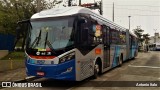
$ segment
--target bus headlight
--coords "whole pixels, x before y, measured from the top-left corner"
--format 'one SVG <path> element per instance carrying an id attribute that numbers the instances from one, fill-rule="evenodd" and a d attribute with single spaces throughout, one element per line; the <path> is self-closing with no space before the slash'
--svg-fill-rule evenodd
<path id="1" fill-rule="evenodd" d="M 71 52 L 73 53 L 70 53 L 64 56 L 59 59 L 59 63 L 61 63 L 71 60 L 75 58 L 75 52 Z"/>

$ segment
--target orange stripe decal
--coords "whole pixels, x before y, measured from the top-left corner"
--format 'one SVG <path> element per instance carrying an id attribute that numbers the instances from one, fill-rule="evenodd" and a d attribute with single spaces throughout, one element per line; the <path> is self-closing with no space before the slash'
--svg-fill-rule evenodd
<path id="1" fill-rule="evenodd" d="M 100 48 L 96 48 L 95 50 L 95 54 L 101 54 L 101 49 Z"/>
<path id="2" fill-rule="evenodd" d="M 29 55 L 31 58 L 36 59 L 52 59 L 56 57 L 57 56 L 37 56 Z"/>

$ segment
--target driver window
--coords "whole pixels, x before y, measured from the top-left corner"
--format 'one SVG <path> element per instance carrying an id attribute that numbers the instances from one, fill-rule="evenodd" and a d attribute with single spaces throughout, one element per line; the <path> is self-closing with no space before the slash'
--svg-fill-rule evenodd
<path id="1" fill-rule="evenodd" d="M 90 26 L 89 19 L 89 18 L 85 16 L 81 16 L 80 18 L 80 22 L 78 24 L 79 27 L 77 33 L 77 37 L 79 37 L 79 39 L 77 39 L 80 45 L 81 44 L 83 46 L 89 45 L 88 44 L 88 32 L 90 27 L 88 26 Z"/>

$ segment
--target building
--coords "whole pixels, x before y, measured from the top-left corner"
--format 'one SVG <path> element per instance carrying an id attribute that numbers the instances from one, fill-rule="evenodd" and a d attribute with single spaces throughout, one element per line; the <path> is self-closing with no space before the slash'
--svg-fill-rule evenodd
<path id="1" fill-rule="evenodd" d="M 159 33 L 155 33 L 154 36 L 151 36 L 149 42 L 151 44 L 156 43 L 160 43 L 160 34 Z"/>

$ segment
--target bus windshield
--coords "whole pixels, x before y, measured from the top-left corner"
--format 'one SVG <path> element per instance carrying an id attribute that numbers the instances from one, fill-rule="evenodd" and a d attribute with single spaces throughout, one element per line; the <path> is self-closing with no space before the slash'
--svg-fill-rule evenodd
<path id="1" fill-rule="evenodd" d="M 36 49 L 40 50 L 51 49 L 49 50 L 53 49 L 56 50 L 64 48 L 68 46 L 70 46 L 74 44 L 73 38 L 72 40 L 71 38 L 73 30 L 73 24 L 74 18 L 72 17 L 67 17 L 65 18 L 58 18 L 54 19 L 36 20 L 31 21 L 31 24 L 32 28 L 29 32 L 28 39 L 29 37 L 28 41 L 29 40 L 27 45 L 28 45 L 27 47 L 31 49 Z"/>

